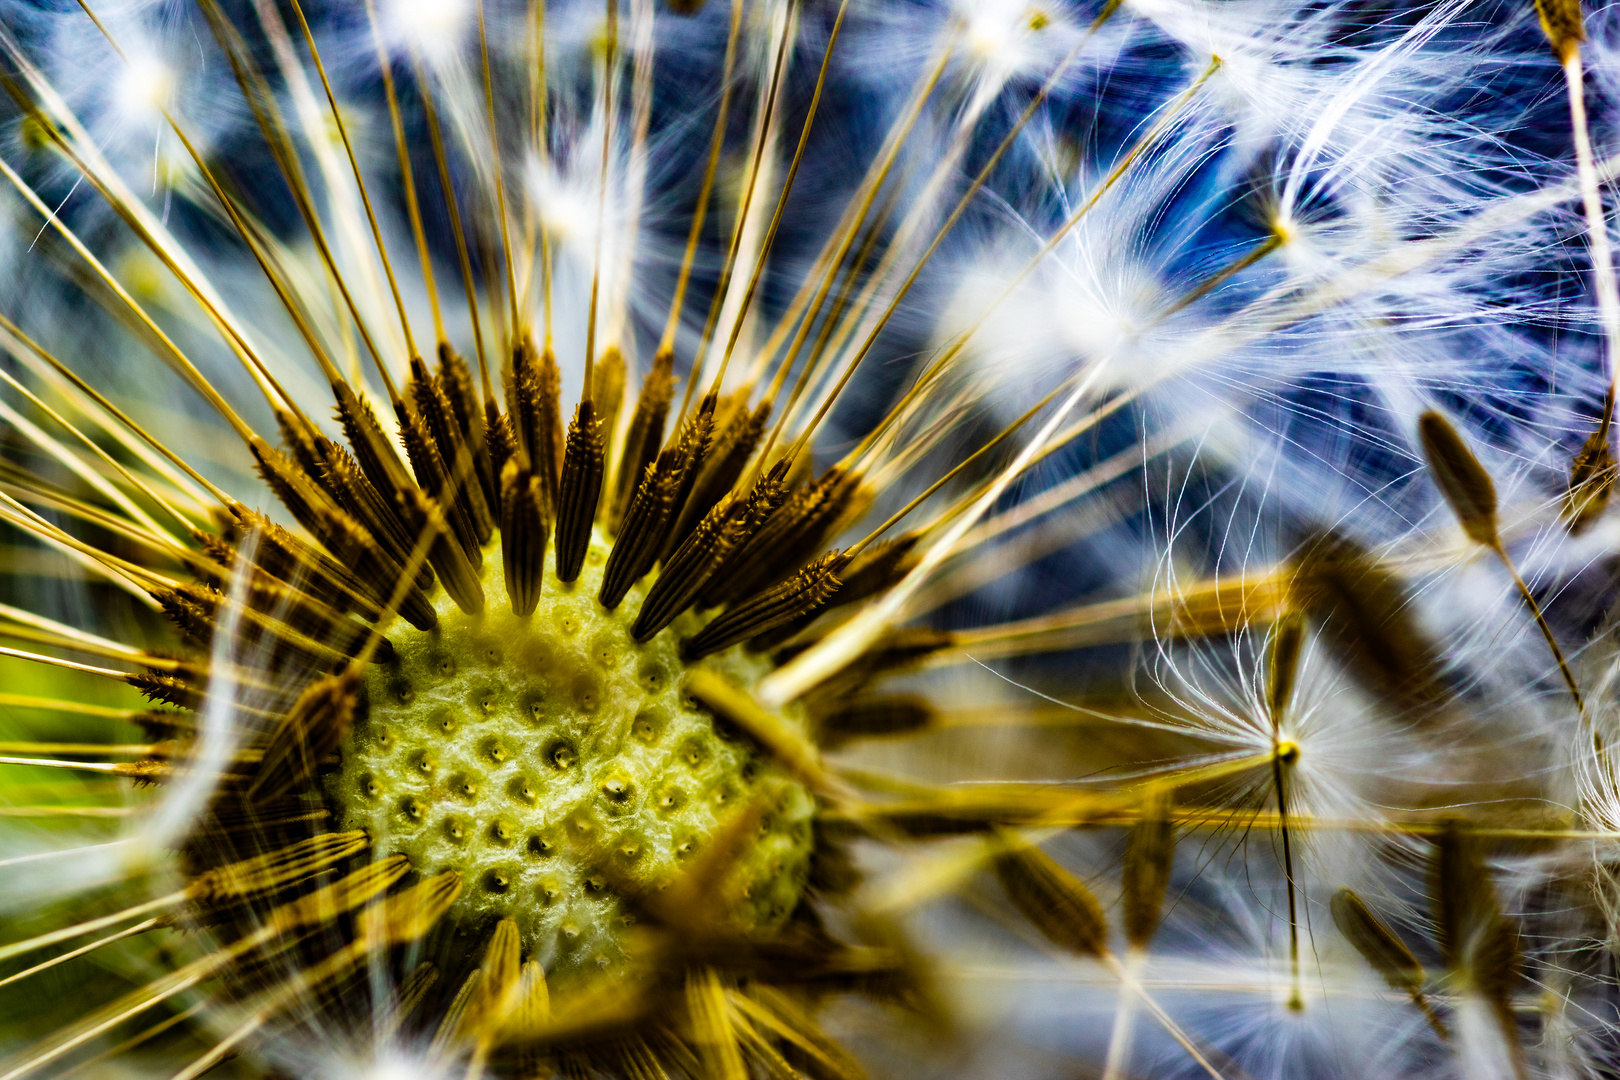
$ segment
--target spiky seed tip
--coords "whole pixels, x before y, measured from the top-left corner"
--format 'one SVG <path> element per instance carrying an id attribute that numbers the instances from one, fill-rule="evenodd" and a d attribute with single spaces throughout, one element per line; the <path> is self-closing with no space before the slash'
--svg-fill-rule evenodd
<path id="1" fill-rule="evenodd" d="M 604 440 L 609 441 L 617 427 L 618 418 L 623 405 L 626 385 L 626 365 L 621 349 L 616 345 L 609 345 L 596 360 L 592 377 L 591 398 Z"/>
<path id="2" fill-rule="evenodd" d="M 565 438 L 561 409 L 561 375 L 552 349 L 548 346 L 540 351 L 526 391 L 536 396 L 525 415 L 529 425 L 524 429 L 525 445 L 550 501 L 553 517 L 559 495 L 558 490 Z"/>
<path id="3" fill-rule="evenodd" d="M 690 659 L 698 659 L 724 650 L 790 621 L 821 606 L 841 586 L 838 576 L 848 561 L 847 556 L 838 551 L 830 551 L 791 578 L 741 602 L 708 624 L 703 631 L 686 642 L 683 653 Z"/>
<path id="4" fill-rule="evenodd" d="M 271 736 L 249 790 L 249 799 L 261 803 L 274 799 L 307 782 L 314 774 L 319 761 L 335 750 L 349 730 L 360 702 L 361 678 L 351 667 L 311 684 L 298 698 Z"/>
<path id="5" fill-rule="evenodd" d="M 402 892 L 389 897 L 380 907 L 368 910 L 361 918 L 361 936 L 368 942 L 390 945 L 404 944 L 420 939 L 442 919 L 463 891 L 463 883 L 460 875 L 454 871 L 444 871 Z"/>
<path id="6" fill-rule="evenodd" d="M 647 468 L 658 455 L 675 384 L 672 353 L 660 350 L 643 380 L 618 458 L 615 494 L 608 509 L 605 521 L 610 532 L 616 532 L 638 491 Z"/>
<path id="7" fill-rule="evenodd" d="M 1424 456 L 1433 477 L 1466 534 L 1478 544 L 1495 549 L 1500 546 L 1497 516 L 1497 495 L 1491 478 L 1462 437 L 1443 415 L 1435 411 L 1423 413 L 1419 423 L 1420 440 Z"/>

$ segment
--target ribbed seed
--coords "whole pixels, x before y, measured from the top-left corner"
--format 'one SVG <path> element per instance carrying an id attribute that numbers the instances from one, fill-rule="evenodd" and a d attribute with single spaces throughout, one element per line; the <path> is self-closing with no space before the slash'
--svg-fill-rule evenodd
<path id="1" fill-rule="evenodd" d="M 371 534 L 340 508 L 336 506 L 283 456 L 258 437 L 250 441 L 250 448 L 258 461 L 260 474 L 297 520 L 345 565 L 354 568 L 356 579 L 366 583 L 372 598 L 384 600 L 400 570 L 399 565 L 376 543 Z M 434 615 L 419 591 L 412 590 L 399 612 L 415 625 L 434 625 Z M 410 492 L 420 495 L 412 485 Z"/>
<path id="2" fill-rule="evenodd" d="M 714 573 L 714 589 L 703 596 L 704 604 L 711 606 L 734 601 L 779 582 L 806 564 L 819 551 L 830 528 L 848 509 L 860 484 L 858 476 L 834 466 L 811 484 L 794 492 L 739 551 Z"/>
<path id="3" fill-rule="evenodd" d="M 1330 911 L 1335 924 L 1345 938 L 1385 980 L 1391 988 L 1413 993 L 1421 990 L 1424 979 L 1423 968 L 1413 953 L 1385 923 L 1350 889 L 1342 888 L 1331 898 Z"/>
<path id="4" fill-rule="evenodd" d="M 439 367 L 437 380 L 439 388 L 450 405 L 466 446 L 473 456 L 480 487 L 492 522 L 498 497 L 498 474 L 491 461 L 487 445 L 487 419 L 476 392 L 471 372 L 463 358 L 447 343 L 441 342 L 438 348 Z"/>
<path id="5" fill-rule="evenodd" d="M 320 637 L 315 636 L 266 611 L 251 600 L 265 596 L 263 589 L 250 591 L 250 605 L 235 613 L 242 624 L 237 631 L 245 641 L 252 639 L 252 631 L 272 637 L 277 644 L 269 649 L 272 656 L 285 650 L 306 658 L 311 662 L 328 666 L 351 658 L 359 653 L 369 635 L 363 626 L 341 617 L 329 618 L 312 627 Z M 149 590 L 169 618 L 198 644 L 207 647 L 217 630 L 218 611 L 226 596 L 214 587 L 192 583 L 180 583 L 174 586 Z M 315 608 L 305 607 L 306 622 L 313 621 Z M 283 590 L 284 601 L 290 601 L 290 596 Z"/>
<path id="6" fill-rule="evenodd" d="M 644 379 L 627 432 L 624 446 L 619 458 L 615 493 L 608 514 L 608 528 L 616 533 L 639 489 L 647 467 L 654 462 L 662 442 L 663 432 L 674 389 L 673 354 L 660 351 L 655 357 L 653 365 Z"/>
<path id="7" fill-rule="evenodd" d="M 646 640 L 663 628 L 698 598 L 716 571 L 732 554 L 749 540 L 780 502 L 783 488 L 782 478 L 786 471 L 785 463 L 779 463 L 761 477 L 745 499 L 729 496 L 716 505 L 676 552 L 667 560 L 658 580 L 648 594 L 632 632 L 641 640 Z"/>
<path id="8" fill-rule="evenodd" d="M 601 493 L 605 466 L 605 449 L 593 402 L 583 399 L 578 405 L 567 436 L 556 516 L 557 575 L 560 581 L 569 582 L 576 580 L 583 566 Z"/>
<path id="9" fill-rule="evenodd" d="M 450 530 L 437 503 L 420 490 L 413 487 L 402 492 L 402 507 L 408 516 L 416 521 L 420 530 L 431 535 L 428 557 L 448 595 L 467 614 L 477 614 L 483 610 L 484 598 L 478 570 L 467 558 L 460 544 Z"/>
<path id="10" fill-rule="evenodd" d="M 1523 1054 L 1512 997 L 1522 974 L 1518 924 L 1501 912 L 1491 878 L 1472 837 L 1466 835 L 1458 824 L 1452 821 L 1436 838 L 1433 874 L 1433 907 L 1441 956 L 1453 973 L 1461 976 L 1492 1005 L 1519 1075 L 1524 1077 Z"/>
<path id="11" fill-rule="evenodd" d="M 1282 722 L 1297 684 L 1304 643 L 1304 621 L 1296 614 L 1285 618 L 1279 622 L 1271 645 L 1267 697 L 1270 718 L 1274 726 Z"/>
<path id="12" fill-rule="evenodd" d="M 751 413 L 743 400 L 731 411 L 731 415 L 715 437 L 703 469 L 696 479 L 687 503 L 672 535 L 671 550 L 686 539 L 704 517 L 737 483 L 760 441 L 771 410 L 771 403 L 766 401 Z M 747 394 L 747 390 L 738 392 L 739 396 Z"/>
<path id="13" fill-rule="evenodd" d="M 451 476 L 449 464 L 422 418 L 409 402 L 401 401 L 397 409 L 401 436 L 421 490 L 438 505 L 452 534 L 460 545 L 467 559 L 476 567 L 481 561 L 482 547 L 470 516 L 458 496 L 461 486 Z M 469 476 L 465 482 L 470 485 L 473 479 Z"/>
<path id="14" fill-rule="evenodd" d="M 1536 8 L 1542 28 L 1557 58 L 1562 64 L 1573 54 L 1586 39 L 1583 14 L 1579 0 L 1536 0 Z"/>
<path id="15" fill-rule="evenodd" d="M 420 358 L 413 358 L 411 392 L 416 411 L 439 450 L 449 476 L 454 482 L 457 504 L 470 523 L 479 546 L 488 542 L 494 527 L 478 476 L 478 466 L 457 414 L 439 380 L 434 378 Z"/>
<path id="16" fill-rule="evenodd" d="M 1299 572 L 1292 586 L 1296 601 L 1312 613 L 1321 632 L 1362 683 L 1403 710 L 1432 710 L 1448 693 L 1440 676 L 1440 654 L 1415 623 L 1401 582 L 1387 567 L 1349 538 L 1327 533 L 1307 544 L 1299 560 Z"/>
<path id="17" fill-rule="evenodd" d="M 227 910 L 237 905 L 261 899 L 285 888 L 305 881 L 366 849 L 369 843 L 363 831 L 355 830 L 341 833 L 321 833 L 263 853 L 224 864 L 193 877 L 186 889 L 186 918 L 203 921 L 207 925 L 216 924 Z"/>
<path id="18" fill-rule="evenodd" d="M 347 656 L 356 656 L 370 634 L 367 628 L 334 608 L 298 589 L 260 573 L 254 573 L 249 581 L 249 603 L 251 609 L 264 613 L 264 617 L 281 622 Z M 382 638 L 374 658 L 384 662 L 392 653 L 392 645 Z"/>
<path id="19" fill-rule="evenodd" d="M 681 434 L 680 443 L 683 455 L 679 480 L 672 501 L 671 510 L 665 533 L 656 557 L 663 560 L 672 550 L 676 543 L 674 528 L 681 518 L 694 486 L 706 463 L 713 445 L 714 415 L 718 402 L 717 395 L 711 392 L 703 397 L 695 415 L 688 421 Z"/>
<path id="20" fill-rule="evenodd" d="M 323 633 L 342 634 L 346 628 L 362 629 L 347 616 L 352 614 L 368 621 L 376 621 L 381 610 L 367 597 L 319 574 L 314 567 L 294 563 L 292 573 L 298 584 L 270 572 L 269 563 L 286 566 L 286 561 L 272 552 L 265 552 L 254 546 L 255 563 L 247 564 L 237 557 L 236 549 L 221 538 L 198 532 L 193 538 L 206 553 L 207 559 L 190 560 L 200 579 L 221 592 L 228 592 L 235 587 L 239 573 L 247 575 L 253 606 L 287 620 L 296 627 L 317 636 Z"/>
<path id="21" fill-rule="evenodd" d="M 358 706 L 361 677 L 350 668 L 317 681 L 302 693 L 271 736 L 248 791 L 250 801 L 261 802 L 275 798 L 308 782 L 321 758 L 335 751 L 353 720 Z"/>
<path id="22" fill-rule="evenodd" d="M 1472 978 L 1484 996 L 1494 1004 L 1509 1040 L 1517 1048 L 1517 1023 L 1513 1008 L 1513 994 L 1522 976 L 1522 954 L 1519 929 L 1516 921 L 1506 916 L 1500 916 L 1489 928 L 1474 950 Z"/>
<path id="23" fill-rule="evenodd" d="M 1167 800 L 1161 795 L 1155 795 L 1143 806 L 1141 816 L 1128 835 L 1122 875 L 1123 921 L 1127 942 L 1139 951 L 1149 945 L 1159 926 L 1164 898 L 1170 881 L 1175 845 L 1173 826 L 1169 818 Z"/>
<path id="24" fill-rule="evenodd" d="M 707 449 L 709 424 L 712 419 L 713 395 L 708 395 L 696 415 L 683 429 L 677 441 L 661 452 L 653 465 L 649 467 L 622 524 L 605 568 L 599 599 L 609 610 L 616 607 L 630 587 L 651 568 L 663 546 L 683 488 L 683 480 L 695 465 L 700 467 L 703 452 Z"/>
<path id="25" fill-rule="evenodd" d="M 290 459 L 256 435 L 249 443 L 250 451 L 255 458 L 258 473 L 299 524 L 318 536 L 323 510 L 336 510 L 323 490 L 318 487 Z"/>
<path id="26" fill-rule="evenodd" d="M 341 447 L 332 444 L 328 449 L 329 473 L 336 488 L 345 495 L 344 508 L 355 523 L 367 532 L 387 558 L 402 567 L 407 563 L 414 543 L 415 530 L 407 522 L 397 501 L 387 502 L 355 466 L 354 461 Z M 434 581 L 433 571 L 424 564 L 414 574 L 415 587 L 425 592 L 431 589 Z M 387 596 L 387 589 L 378 589 L 383 599 Z"/>
<path id="27" fill-rule="evenodd" d="M 904 577 L 921 558 L 914 550 L 922 535 L 917 532 L 910 532 L 892 540 L 870 546 L 852 560 L 843 575 L 841 588 L 820 606 L 809 610 L 800 616 L 761 636 L 755 642 L 756 647 L 771 649 L 784 644 L 808 628 L 827 610 L 846 606 L 885 591 Z"/>
<path id="28" fill-rule="evenodd" d="M 494 400 L 485 400 L 484 407 L 486 426 L 486 443 L 491 465 L 497 479 L 495 495 L 490 509 L 498 515 L 499 511 L 499 479 L 508 461 L 512 460 L 517 454 L 517 442 L 509 417 L 500 413 Z"/>
<path id="29" fill-rule="evenodd" d="M 698 659 L 723 650 L 782 624 L 821 604 L 840 587 L 838 574 L 847 560 L 841 552 L 831 550 L 787 581 L 771 587 L 737 605 L 716 618 L 683 646 L 683 653 L 690 659 Z"/>
<path id="30" fill-rule="evenodd" d="M 884 592 L 905 577 L 921 558 L 914 550 L 923 535 L 920 531 L 912 531 L 869 547 L 853 560 L 847 572 L 844 586 L 839 595 L 840 605 Z"/>
<path id="31" fill-rule="evenodd" d="M 383 903 L 368 908 L 360 918 L 361 937 L 375 947 L 402 945 L 417 940 L 434 928 L 449 910 L 464 888 L 461 875 L 452 870 L 448 870 L 387 898 Z"/>
<path id="32" fill-rule="evenodd" d="M 1450 823 L 1435 839 L 1433 871 L 1433 902 L 1439 948 L 1443 961 L 1454 971 L 1467 970 L 1473 947 L 1483 938 L 1486 931 L 1500 916 L 1494 888 L 1473 840 L 1455 823 Z"/>
<path id="33" fill-rule="evenodd" d="M 859 738 L 877 738 L 910 735 L 929 728 L 936 722 L 938 714 L 927 698 L 918 695 L 898 694 L 864 696 L 840 701 L 814 713 L 819 743 L 829 749 Z"/>
<path id="34" fill-rule="evenodd" d="M 560 374 L 550 350 L 538 351 L 531 339 L 524 337 L 513 348 L 511 371 L 507 383 L 508 413 L 512 423 L 517 448 L 528 456 L 531 468 L 539 479 L 546 496 L 548 513 L 553 513 L 556 505 L 561 457 L 563 452 L 563 434 L 560 407 Z"/>
<path id="35" fill-rule="evenodd" d="M 337 414 L 350 448 L 366 477 L 386 500 L 393 500 L 402 488 L 413 485 L 410 475 L 384 434 L 372 408 L 345 383 L 339 382 L 332 385 L 337 404 Z"/>
<path id="36" fill-rule="evenodd" d="M 663 629 L 689 605 L 729 545 L 734 545 L 740 532 L 738 519 L 746 510 L 744 502 L 728 498 L 712 509 L 668 560 L 645 598 L 631 631 L 635 640 L 644 642 Z"/>
<path id="37" fill-rule="evenodd" d="M 328 488 L 334 493 L 337 502 L 355 521 L 367 529 L 380 546 L 396 561 L 403 563 L 407 560 L 411 545 L 411 537 L 395 505 L 383 497 L 366 477 L 355 460 L 346 449 L 329 440 L 322 440 L 321 445 Z M 432 582 L 431 571 L 418 574 L 418 585 L 430 589 Z"/>
<path id="38" fill-rule="evenodd" d="M 314 595 L 334 608 L 353 611 L 368 620 L 375 620 L 381 611 L 371 598 L 371 590 L 347 569 L 324 552 L 312 547 L 266 517 L 239 504 L 231 507 L 236 532 L 255 534 L 254 562 L 259 570 Z M 234 568 L 239 559 L 233 546 L 228 559 L 222 560 L 221 565 Z"/>
<path id="39" fill-rule="evenodd" d="M 194 711 L 202 705 L 203 695 L 196 685 L 186 679 L 154 671 L 143 671 L 125 675 L 125 681 L 132 687 L 150 699 L 182 709 Z"/>
<path id="40" fill-rule="evenodd" d="M 515 995 L 522 967 L 520 930 L 513 919 L 503 919 L 498 922 L 486 948 L 480 965 L 481 979 L 464 1015 L 463 1035 L 472 1038 L 493 1034 L 516 1003 Z"/>
<path id="41" fill-rule="evenodd" d="M 817 700 L 833 700 L 854 695 L 878 679 L 917 667 L 933 655 L 954 645 L 958 639 L 951 631 L 919 626 L 894 628 L 886 632 L 870 647 L 842 670 L 817 686 L 813 693 Z M 779 660 L 787 658 L 778 653 Z"/>
<path id="42" fill-rule="evenodd" d="M 317 445 L 318 432 L 311 431 L 308 426 L 291 413 L 281 408 L 274 408 L 274 414 L 288 454 L 304 472 L 319 483 L 322 482 L 321 455 Z"/>
<path id="43" fill-rule="evenodd" d="M 501 508 L 502 557 L 506 585 L 513 612 L 520 616 L 528 616 L 534 609 L 542 590 L 547 530 L 543 492 L 537 478 L 516 461 L 507 461 L 502 474 Z"/>
<path id="44" fill-rule="evenodd" d="M 617 345 L 609 345 L 596 360 L 592 375 L 591 398 L 605 446 L 611 444 L 623 405 L 626 382 L 626 365 L 621 351 Z"/>
<path id="45" fill-rule="evenodd" d="M 673 448 L 661 452 L 657 461 L 646 466 L 643 477 L 621 525 L 606 564 L 598 599 L 608 609 L 616 608 L 635 581 L 650 567 L 662 538 L 677 479 L 674 474 L 679 452 Z"/>
<path id="46" fill-rule="evenodd" d="M 356 578 L 366 583 L 374 599 L 380 604 L 386 604 L 400 576 L 404 571 L 400 563 L 378 546 L 365 531 L 346 516 L 335 510 L 324 523 L 317 535 L 341 563 L 354 569 Z M 436 616 L 417 578 L 406 593 L 399 609 L 399 614 L 418 629 L 428 629 L 436 624 Z M 426 498 L 413 486 L 408 493 L 418 499 Z"/>

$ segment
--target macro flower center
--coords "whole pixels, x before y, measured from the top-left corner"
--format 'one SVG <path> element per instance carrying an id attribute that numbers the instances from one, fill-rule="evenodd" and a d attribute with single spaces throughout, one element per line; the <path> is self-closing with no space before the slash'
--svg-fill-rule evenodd
<path id="1" fill-rule="evenodd" d="M 379 856 L 402 853 L 422 876 L 456 870 L 466 886 L 449 915 L 474 924 L 509 918 L 517 922 L 525 945 L 552 973 L 623 966 L 637 898 L 659 894 L 694 865 L 716 833 L 745 814 L 759 816 L 748 843 L 704 885 L 721 909 L 705 914 L 744 934 L 780 926 L 797 904 L 808 873 L 814 804 L 807 790 L 753 745 L 722 729 L 684 693 L 680 642 L 702 624 L 690 611 L 643 644 L 630 631 L 645 590 L 639 585 L 611 612 L 596 600 L 610 544 L 594 535 L 578 580 L 564 585 L 548 566 L 536 610 L 522 618 L 499 602 L 472 616 L 436 591 L 437 628 L 423 632 L 400 621 L 388 636 L 396 656 L 371 668 L 366 680 L 367 707 L 341 744 L 341 767 L 328 786 L 346 829 L 366 828 Z M 747 686 L 769 669 L 768 662 L 737 647 L 702 662 L 729 679 Z M 498 539 L 484 553 L 483 588 L 490 598 L 505 595 Z"/>

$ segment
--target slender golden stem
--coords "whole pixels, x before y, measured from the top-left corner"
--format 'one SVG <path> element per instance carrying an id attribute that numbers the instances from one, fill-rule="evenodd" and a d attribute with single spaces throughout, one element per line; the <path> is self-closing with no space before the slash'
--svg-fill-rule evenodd
<path id="1" fill-rule="evenodd" d="M 723 146 L 733 86 L 733 76 L 744 0 L 732 0 L 727 44 L 722 70 L 721 92 L 715 122 L 711 133 L 709 151 L 680 269 L 666 322 L 658 347 L 658 354 L 672 353 L 684 305 L 684 300 L 708 208 Z M 689 380 L 677 426 L 690 398 L 691 385 Z"/>
<path id="2" fill-rule="evenodd" d="M 387 101 L 400 173 L 400 185 L 405 197 L 407 212 L 417 250 L 424 288 L 427 293 L 434 322 L 436 343 L 442 344 L 447 342 L 435 276 L 423 222 L 392 72 L 392 62 L 385 48 L 376 15 L 374 0 L 365 0 L 366 11 Z"/>
<path id="3" fill-rule="evenodd" d="M 347 128 L 333 91 L 321 56 L 299 0 L 291 0 L 291 6 L 296 16 L 329 105 L 332 118 L 344 147 L 374 241 L 396 308 L 409 357 L 418 355 L 405 306 L 392 265 Z"/>
<path id="4" fill-rule="evenodd" d="M 781 17 L 783 21 L 770 80 L 761 97 L 752 140 L 752 150 L 743 195 L 735 217 L 726 257 L 694 356 L 686 391 L 688 396 L 702 377 L 710 344 L 730 292 L 732 279 L 748 225 L 759 180 L 769 148 L 773 121 L 782 86 L 782 76 L 791 52 L 795 13 L 791 1 Z M 721 364 L 711 383 L 711 390 L 718 391 L 722 387 L 731 352 L 728 347 L 723 354 Z M 740 331 L 743 315 L 740 311 L 734 324 L 734 331 Z"/>
<path id="5" fill-rule="evenodd" d="M 582 400 L 591 398 L 596 350 L 596 338 L 606 198 L 610 179 L 610 158 L 617 103 L 615 89 L 618 61 L 618 0 L 606 0 L 606 33 L 607 43 L 603 60 L 602 89 L 602 118 L 603 130 L 601 151 L 592 275 L 588 304 Z"/>
<path id="6" fill-rule="evenodd" d="M 452 180 L 431 83 L 419 59 L 413 56 L 413 62 L 441 190 L 455 242 L 480 371 L 482 389 L 486 399 L 492 399 L 493 389 L 479 310 L 478 298 L 464 225 Z"/>
<path id="7" fill-rule="evenodd" d="M 504 172 L 501 157 L 483 0 L 477 0 L 476 7 L 484 93 L 496 194 L 496 211 L 499 222 L 511 319 L 511 331 L 514 336 L 521 332 L 523 322 L 520 316 L 504 183 Z"/>

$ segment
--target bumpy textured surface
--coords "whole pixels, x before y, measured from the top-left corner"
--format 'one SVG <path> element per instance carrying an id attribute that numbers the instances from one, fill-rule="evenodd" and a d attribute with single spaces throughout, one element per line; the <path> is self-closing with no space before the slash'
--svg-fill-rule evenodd
<path id="1" fill-rule="evenodd" d="M 798 902 L 808 870 L 813 802 L 807 791 L 746 741 L 722 737 L 710 716 L 684 698 L 679 642 L 701 624 L 690 612 L 643 646 L 628 633 L 645 593 L 644 581 L 611 613 L 595 600 L 608 545 L 595 535 L 579 581 L 564 587 L 547 565 L 544 591 L 532 617 L 515 618 L 506 598 L 498 545 L 485 550 L 483 579 L 487 611 L 471 618 L 438 593 L 439 628 L 426 634 L 400 621 L 389 636 L 399 655 L 394 663 L 373 666 L 367 679 L 368 709 L 341 746 L 341 769 L 328 783 L 346 828 L 367 828 L 379 854 L 404 853 L 421 874 L 457 869 L 468 885 L 451 914 L 469 920 L 515 918 L 526 949 L 554 972 L 620 964 L 627 911 L 615 882 L 652 890 L 675 879 L 721 825 L 755 801 L 768 808 L 759 835 L 722 886 L 729 919 L 742 931 L 767 928 L 783 921 Z M 764 673 L 766 662 L 736 649 L 705 662 L 745 686 Z"/>

